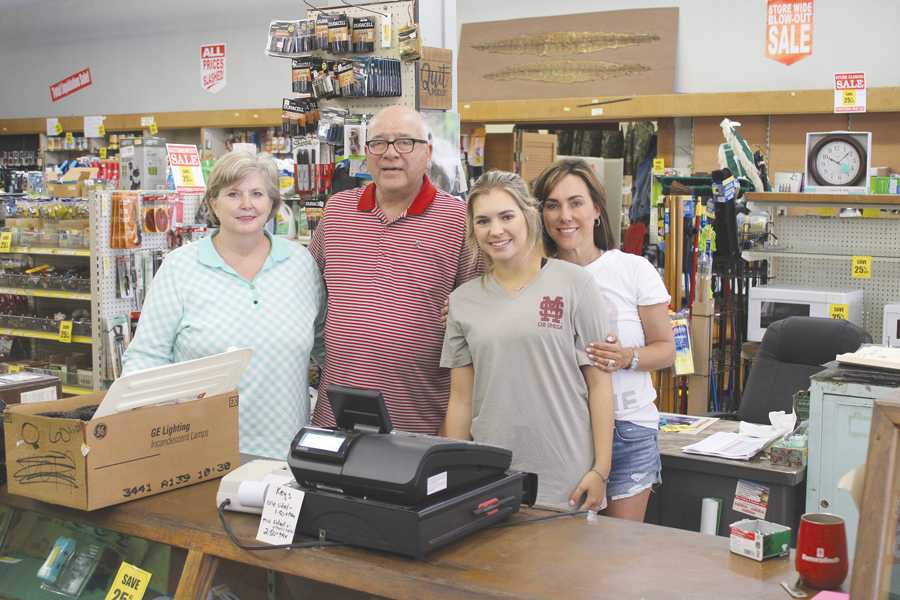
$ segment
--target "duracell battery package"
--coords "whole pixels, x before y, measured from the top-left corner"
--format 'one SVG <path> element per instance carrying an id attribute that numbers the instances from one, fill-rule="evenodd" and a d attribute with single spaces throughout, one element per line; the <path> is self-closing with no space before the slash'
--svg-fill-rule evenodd
<path id="1" fill-rule="evenodd" d="M 335 61 L 320 59 L 316 59 L 313 66 L 312 75 L 312 96 L 317 99 L 326 99 L 335 96 L 335 81 L 332 80 L 334 69 Z"/>
<path id="2" fill-rule="evenodd" d="M 300 52 L 306 53 L 315 50 L 315 22 L 314 18 L 309 20 L 302 20 L 298 21 L 298 33 L 300 48 Z"/>
<path id="3" fill-rule="evenodd" d="M 370 53 L 375 51 L 375 31 L 376 25 L 374 17 L 359 17 L 352 20 L 352 30 L 353 52 L 358 53 Z"/>
<path id="4" fill-rule="evenodd" d="M 270 29 L 268 37 L 267 54 L 272 55 L 290 55 L 300 53 L 300 41 L 297 21 L 272 21 L 270 25 Z"/>
<path id="5" fill-rule="evenodd" d="M 328 24 L 328 16 L 321 13 L 315 18 L 315 50 L 329 51 Z"/>
<path id="6" fill-rule="evenodd" d="M 330 15 L 327 19 L 329 50 L 332 54 L 347 53 L 351 51 L 349 18 L 344 14 Z"/>
<path id="7" fill-rule="evenodd" d="M 353 97 L 354 93 L 354 70 L 352 61 L 339 61 L 334 68 L 337 76 L 339 95 L 343 97 Z"/>
<path id="8" fill-rule="evenodd" d="M 312 64 L 309 57 L 292 59 L 292 91 L 302 97 L 310 97 L 312 94 Z"/>

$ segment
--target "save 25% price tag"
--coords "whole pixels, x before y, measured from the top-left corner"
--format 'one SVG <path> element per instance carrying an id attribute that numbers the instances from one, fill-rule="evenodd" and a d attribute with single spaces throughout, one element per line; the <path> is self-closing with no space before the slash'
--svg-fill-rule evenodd
<path id="1" fill-rule="evenodd" d="M 120 567 L 113 584 L 106 596 L 104 600 L 142 600 L 152 574 L 139 568 L 123 562 Z"/>

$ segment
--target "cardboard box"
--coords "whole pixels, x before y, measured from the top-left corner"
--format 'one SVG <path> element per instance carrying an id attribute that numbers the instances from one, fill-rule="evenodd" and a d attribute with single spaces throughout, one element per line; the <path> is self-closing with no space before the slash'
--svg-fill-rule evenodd
<path id="1" fill-rule="evenodd" d="M 791 528 L 757 519 L 746 519 L 735 523 L 730 526 L 730 548 L 731 552 L 760 561 L 776 556 L 788 555 L 790 551 L 790 544 Z"/>
<path id="2" fill-rule="evenodd" d="M 48 184 L 49 192 L 49 197 L 63 197 L 67 198 L 80 197 L 84 196 L 84 181 L 95 178 L 99 170 L 96 168 L 83 168 L 79 167 L 70 169 L 62 177 L 60 182 Z"/>
<path id="3" fill-rule="evenodd" d="M 120 168 L 119 189 L 126 190 L 147 190 L 166 189 L 166 175 L 167 153 L 165 138 L 147 137 L 149 138 L 125 138 L 120 141 Z"/>
<path id="4" fill-rule="evenodd" d="M 51 367 L 56 367 L 65 372 L 75 372 L 79 369 L 87 366 L 91 359 L 84 353 L 71 353 L 67 354 L 51 355 L 49 362 Z"/>
<path id="5" fill-rule="evenodd" d="M 55 400 L 62 397 L 61 383 L 58 377 L 51 375 L 39 373 L 21 371 L 0 375 L 0 397 L 7 405 Z"/>
<path id="6" fill-rule="evenodd" d="M 83 510 L 93 510 L 220 477 L 239 466 L 238 424 L 239 410 L 238 391 L 182 403 L 144 408 L 87 421 L 38 415 L 50 411 L 73 411 L 81 407 L 100 404 L 106 392 L 73 397 L 54 401 L 10 406 L 4 412 L 5 445 L 7 456 L 8 489 L 10 493 Z"/>
<path id="7" fill-rule="evenodd" d="M 452 71 L 453 65 L 452 50 L 439 48 L 422 47 L 422 60 L 418 61 L 417 80 L 417 85 L 420 109 L 435 109 L 448 110 L 452 109 Z"/>
<path id="8" fill-rule="evenodd" d="M 804 447 L 803 448 L 793 447 L 782 441 L 772 446 L 770 453 L 770 460 L 773 465 L 779 465 L 799 468 L 807 466 L 808 448 Z"/>

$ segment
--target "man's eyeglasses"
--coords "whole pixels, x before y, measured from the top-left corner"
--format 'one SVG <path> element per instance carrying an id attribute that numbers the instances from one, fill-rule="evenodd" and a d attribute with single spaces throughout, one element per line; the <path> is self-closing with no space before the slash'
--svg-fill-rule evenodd
<path id="1" fill-rule="evenodd" d="M 428 140 L 408 138 L 399 138 L 392 141 L 380 140 L 372 140 L 365 142 L 370 153 L 374 155 L 382 155 L 386 153 L 389 146 L 393 145 L 396 152 L 403 154 L 413 152 L 416 142 L 426 144 Z"/>

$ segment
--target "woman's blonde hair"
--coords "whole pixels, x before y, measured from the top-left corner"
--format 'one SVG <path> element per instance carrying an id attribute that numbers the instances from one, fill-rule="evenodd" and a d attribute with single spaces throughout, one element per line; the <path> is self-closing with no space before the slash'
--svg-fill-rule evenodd
<path id="1" fill-rule="evenodd" d="M 478 257 L 480 248 L 475 237 L 473 208 L 475 200 L 480 196 L 496 191 L 504 191 L 513 198 L 526 219 L 528 229 L 527 240 L 532 251 L 539 244 L 542 234 L 542 221 L 537 202 L 532 196 L 523 180 L 516 174 L 499 170 L 492 170 L 485 173 L 478 179 L 470 190 L 467 203 L 466 242 L 472 250 L 473 257 Z M 482 251 L 485 266 L 484 275 L 490 274 L 494 266 L 491 257 Z"/>
<path id="2" fill-rule="evenodd" d="M 272 207 L 268 219 L 274 218 L 280 208 L 281 202 L 279 178 L 277 168 L 271 155 L 267 153 L 262 153 L 257 156 L 245 151 L 233 151 L 218 159 L 210 173 L 204 198 L 205 216 L 211 225 L 218 227 L 220 223 L 212 208 L 212 201 L 216 199 L 221 191 L 252 174 L 258 173 L 262 176 Z"/>

